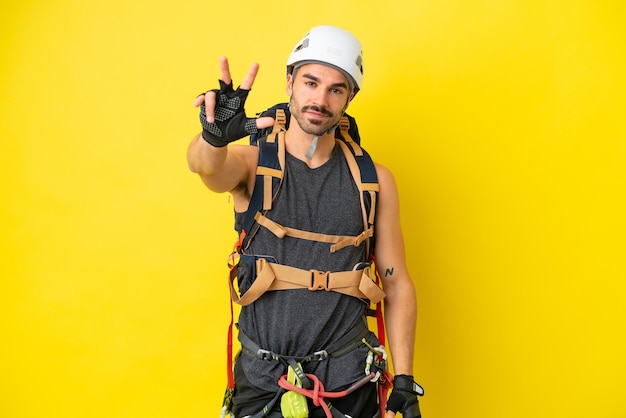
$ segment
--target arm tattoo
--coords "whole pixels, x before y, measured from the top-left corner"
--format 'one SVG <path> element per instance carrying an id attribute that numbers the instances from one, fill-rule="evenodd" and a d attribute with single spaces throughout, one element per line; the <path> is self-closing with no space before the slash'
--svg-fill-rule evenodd
<path id="1" fill-rule="evenodd" d="M 394 271 L 394 270 L 393 266 L 392 268 L 387 268 L 385 272 L 385 277 L 387 277 L 393 275 Z"/>

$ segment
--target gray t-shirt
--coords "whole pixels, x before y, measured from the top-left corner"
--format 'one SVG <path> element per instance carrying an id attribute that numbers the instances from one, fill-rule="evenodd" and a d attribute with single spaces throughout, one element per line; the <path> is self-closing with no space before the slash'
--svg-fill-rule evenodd
<path id="1" fill-rule="evenodd" d="M 284 355 L 303 356 L 324 349 L 347 333 L 365 315 L 366 305 L 362 300 L 335 292 L 296 289 L 267 292 L 251 305 L 242 308 L 239 318 L 239 328 L 262 348 Z M 364 231 L 359 193 L 341 149 L 336 145 L 330 160 L 323 165 L 314 169 L 287 153 L 285 174 L 280 191 L 266 217 L 284 226 L 325 234 L 355 236 Z M 279 238 L 261 226 L 246 253 L 273 257 L 278 263 L 307 270 L 312 269 L 331 272 L 352 270 L 356 264 L 368 261 L 364 243 L 357 247 L 349 246 L 331 254 L 329 244 L 289 237 Z M 341 390 L 363 377 L 368 348 L 362 346 L 341 357 L 303 364 L 305 373 L 314 373 L 322 382 L 327 390 Z M 277 361 L 260 360 L 244 353 L 239 359 L 249 381 L 257 387 L 267 390 L 277 390 L 277 379 L 286 372 L 285 367 Z M 376 337 L 371 332 L 367 340 L 374 346 L 379 345 Z"/>

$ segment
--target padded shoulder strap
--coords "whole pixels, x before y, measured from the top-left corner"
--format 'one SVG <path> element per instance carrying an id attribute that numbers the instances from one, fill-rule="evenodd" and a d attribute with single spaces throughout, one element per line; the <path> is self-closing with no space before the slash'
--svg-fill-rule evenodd
<path id="1" fill-rule="evenodd" d="M 359 191 L 363 218 L 363 224 L 364 230 L 373 230 L 375 219 L 375 214 L 377 203 L 379 188 L 375 166 L 369 154 L 353 141 L 349 141 L 349 135 L 347 140 L 336 140 L 344 154 L 356 185 Z M 366 246 L 368 257 L 373 253 L 373 245 L 371 238 L 366 241 Z"/>
<path id="2" fill-rule="evenodd" d="M 257 143 L 258 149 L 258 160 L 255 184 L 252 193 L 248 208 L 244 215 L 243 228 L 244 235 L 242 241 L 241 246 L 245 249 L 256 232 L 259 226 L 255 219 L 256 214 L 261 211 L 267 211 L 271 209 L 273 200 L 279 189 L 283 179 L 285 163 L 284 126 L 286 118 L 284 111 L 279 108 L 276 113 L 276 121 L 272 131 L 267 137 L 260 138 Z"/>
<path id="3" fill-rule="evenodd" d="M 360 177 L 365 186 L 366 189 L 374 189 L 378 192 L 378 181 L 374 163 L 369 155 L 365 150 L 361 148 L 359 144 L 351 138 L 350 131 L 351 123 L 347 116 L 341 118 L 339 127 L 341 138 L 350 148 L 351 152 L 355 159 L 360 171 Z"/>

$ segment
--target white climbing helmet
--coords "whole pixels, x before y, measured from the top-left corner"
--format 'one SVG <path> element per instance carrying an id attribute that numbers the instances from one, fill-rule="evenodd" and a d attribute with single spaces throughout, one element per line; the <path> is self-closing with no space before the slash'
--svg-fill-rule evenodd
<path id="1" fill-rule="evenodd" d="M 343 72 L 352 83 L 355 94 L 361 88 L 363 80 L 363 57 L 361 44 L 355 36 L 343 29 L 332 26 L 315 26 L 297 44 L 287 59 L 287 74 L 291 74 L 295 67 L 309 63 L 321 63 L 330 65 Z"/>

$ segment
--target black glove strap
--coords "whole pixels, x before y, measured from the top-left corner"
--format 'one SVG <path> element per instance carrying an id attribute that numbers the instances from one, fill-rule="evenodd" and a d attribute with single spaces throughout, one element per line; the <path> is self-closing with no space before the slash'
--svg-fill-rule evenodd
<path id="1" fill-rule="evenodd" d="M 418 384 L 414 380 L 413 376 L 409 375 L 396 375 L 393 382 L 394 388 L 405 391 L 409 391 L 418 396 L 424 396 L 424 389 Z"/>

